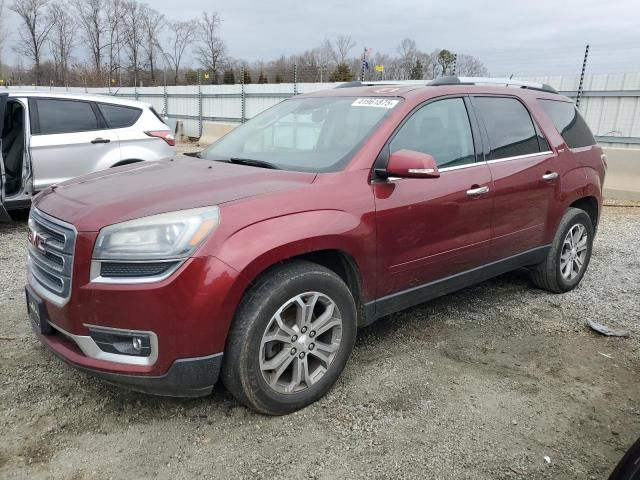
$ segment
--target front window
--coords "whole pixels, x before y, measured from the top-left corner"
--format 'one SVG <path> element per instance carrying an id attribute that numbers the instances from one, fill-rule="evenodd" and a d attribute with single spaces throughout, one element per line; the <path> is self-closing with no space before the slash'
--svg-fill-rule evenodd
<path id="1" fill-rule="evenodd" d="M 354 97 L 307 97 L 287 100 L 264 112 L 231 132 L 201 153 L 200 157 L 210 160 L 246 162 L 286 170 L 316 172 L 328 172 L 341 170 L 364 140 L 401 100 L 395 98 L 383 97 L 358 98 Z"/>

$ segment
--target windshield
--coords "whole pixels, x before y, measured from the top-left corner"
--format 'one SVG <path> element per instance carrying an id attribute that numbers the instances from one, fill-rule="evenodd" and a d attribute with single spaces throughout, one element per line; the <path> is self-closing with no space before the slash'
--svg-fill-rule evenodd
<path id="1" fill-rule="evenodd" d="M 270 166 L 277 169 L 314 172 L 328 172 L 341 170 L 363 141 L 401 100 L 395 98 L 371 97 L 364 98 L 348 97 L 308 97 L 287 100 L 263 112 L 225 136 L 198 155 L 207 160 L 234 161 L 241 160 L 248 164 Z"/>

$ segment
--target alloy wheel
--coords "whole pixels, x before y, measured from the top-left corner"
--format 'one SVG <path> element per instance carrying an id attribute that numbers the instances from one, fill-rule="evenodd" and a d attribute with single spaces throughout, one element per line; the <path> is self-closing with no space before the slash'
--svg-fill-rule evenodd
<path id="1" fill-rule="evenodd" d="M 588 248 L 588 237 L 587 228 L 579 223 L 572 226 L 567 233 L 564 239 L 560 259 L 560 273 L 565 280 L 571 281 L 580 274 L 584 267 Z"/>
<path id="2" fill-rule="evenodd" d="M 342 338 L 342 316 L 335 302 L 328 296 L 319 292 L 306 292 L 293 297 L 283 304 L 271 318 L 263 334 L 260 345 L 259 361 L 262 377 L 271 388 L 279 393 L 286 394 L 299 393 L 317 383 L 327 372 L 339 349 Z"/>

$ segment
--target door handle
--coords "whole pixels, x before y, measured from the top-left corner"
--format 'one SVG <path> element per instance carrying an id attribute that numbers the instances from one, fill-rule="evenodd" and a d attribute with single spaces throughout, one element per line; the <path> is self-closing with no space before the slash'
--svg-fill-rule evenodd
<path id="1" fill-rule="evenodd" d="M 476 196 L 490 192 L 489 191 L 489 187 L 487 186 L 483 186 L 481 187 L 473 188 L 466 191 L 467 196 Z"/>
<path id="2" fill-rule="evenodd" d="M 110 143 L 111 140 L 110 139 L 100 138 L 96 138 L 90 142 L 93 144 L 103 144 Z"/>
<path id="3" fill-rule="evenodd" d="M 555 179 L 559 176 L 557 172 L 548 172 L 542 176 L 542 179 L 546 181 L 554 180 Z"/>

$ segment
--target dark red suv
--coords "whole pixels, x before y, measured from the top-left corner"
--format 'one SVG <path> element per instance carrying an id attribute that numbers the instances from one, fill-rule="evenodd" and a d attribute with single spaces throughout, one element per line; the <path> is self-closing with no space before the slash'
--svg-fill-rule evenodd
<path id="1" fill-rule="evenodd" d="M 358 328 L 397 311 L 520 267 L 530 268 L 534 285 L 556 293 L 572 290 L 585 274 L 601 209 L 606 159 L 572 102 L 543 84 L 492 85 L 453 77 L 425 85 L 353 85 L 295 97 L 265 111 L 199 154 L 199 158 L 179 157 L 158 162 L 131 165 L 87 176 L 50 188 L 36 196 L 30 218 L 27 302 L 33 326 L 40 340 L 65 361 L 106 380 L 141 391 L 173 396 L 196 396 L 209 394 L 219 377 L 239 401 L 263 413 L 281 415 L 301 408 L 320 398 L 338 378 L 352 350 Z"/>

